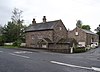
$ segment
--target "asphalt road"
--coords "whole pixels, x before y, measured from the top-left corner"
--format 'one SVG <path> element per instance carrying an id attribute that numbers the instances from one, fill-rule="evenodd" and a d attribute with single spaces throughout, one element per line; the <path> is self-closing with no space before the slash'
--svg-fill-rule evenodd
<path id="1" fill-rule="evenodd" d="M 8 49 L 0 48 L 0 72 L 100 72 L 100 48 L 97 48 L 89 51 L 85 53 L 73 54 L 68 54 L 54 53 L 46 52 L 42 51 L 36 52 L 25 51 L 13 49 Z"/>

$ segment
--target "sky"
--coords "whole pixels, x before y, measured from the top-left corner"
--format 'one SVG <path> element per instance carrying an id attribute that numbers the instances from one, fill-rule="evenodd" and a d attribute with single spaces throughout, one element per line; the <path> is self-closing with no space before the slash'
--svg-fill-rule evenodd
<path id="1" fill-rule="evenodd" d="M 44 16 L 46 16 L 48 22 L 49 21 L 57 20 L 61 19 L 66 27 L 66 28 L 71 30 L 75 28 L 76 26 L 76 24 L 77 20 L 81 20 L 84 26 L 85 25 L 90 25 L 92 31 L 94 31 L 100 23 L 100 0 L 0 0 L 0 25 L 2 25 L 2 26 L 6 24 L 7 24 L 7 22 L 11 20 L 12 12 L 14 8 L 17 8 L 23 11 L 23 14 L 22 15 L 24 20 L 24 24 L 27 25 L 31 24 L 33 18 L 35 18 L 37 23 L 42 22 L 43 15 Z"/>

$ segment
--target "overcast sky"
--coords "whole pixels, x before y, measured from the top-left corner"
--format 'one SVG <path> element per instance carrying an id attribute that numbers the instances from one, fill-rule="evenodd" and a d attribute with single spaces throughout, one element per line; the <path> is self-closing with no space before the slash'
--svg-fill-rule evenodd
<path id="1" fill-rule="evenodd" d="M 65 25 L 67 29 L 68 28 L 71 29 L 75 28 L 76 24 L 77 19 L 78 20 L 80 20 L 84 23 L 83 24 L 87 25 L 87 24 L 91 26 L 92 30 L 93 31 L 100 23 L 100 0 L 0 0 L 0 24 L 2 25 L 6 24 L 10 19 L 11 21 L 12 12 L 15 7 L 23 11 L 23 19 L 25 20 L 25 24 L 28 25 L 30 24 L 33 18 L 37 18 L 36 19 L 37 24 L 38 22 L 42 22 L 42 17 L 45 16 L 47 17 L 47 21 L 49 21 L 61 19 Z"/>

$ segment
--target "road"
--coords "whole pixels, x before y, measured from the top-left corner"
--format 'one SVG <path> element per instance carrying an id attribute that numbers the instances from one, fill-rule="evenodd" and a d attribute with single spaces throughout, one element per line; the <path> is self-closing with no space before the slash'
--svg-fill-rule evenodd
<path id="1" fill-rule="evenodd" d="M 10 49 L 0 48 L 0 72 L 100 72 L 100 48 L 97 48 L 84 53 L 72 54 L 68 54 L 54 53 L 46 52 L 42 51 L 36 52 L 25 51 L 13 49 Z"/>

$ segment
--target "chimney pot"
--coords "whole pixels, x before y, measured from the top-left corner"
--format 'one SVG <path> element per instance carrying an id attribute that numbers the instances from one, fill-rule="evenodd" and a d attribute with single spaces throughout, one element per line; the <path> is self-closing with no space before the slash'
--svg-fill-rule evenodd
<path id="1" fill-rule="evenodd" d="M 32 24 L 36 24 L 35 18 L 33 18 Z"/>
<path id="2" fill-rule="evenodd" d="M 46 21 L 46 16 L 43 16 L 43 23 L 47 22 Z"/>

